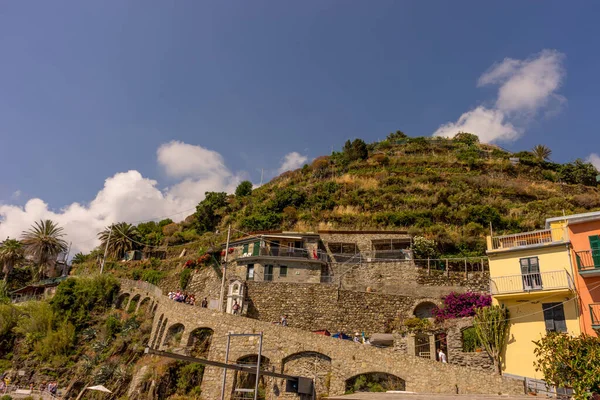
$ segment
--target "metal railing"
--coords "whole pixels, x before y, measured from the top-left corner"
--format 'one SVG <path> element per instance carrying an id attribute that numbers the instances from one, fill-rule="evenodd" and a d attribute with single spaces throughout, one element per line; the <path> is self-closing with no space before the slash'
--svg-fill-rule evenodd
<path id="1" fill-rule="evenodd" d="M 591 318 L 592 328 L 596 329 L 600 329 L 600 303 L 593 303 L 589 305 L 589 309 Z"/>
<path id="2" fill-rule="evenodd" d="M 397 250 L 371 250 L 354 253 L 337 253 L 331 254 L 331 259 L 333 262 L 340 263 L 350 262 L 354 263 L 375 262 L 395 261 L 412 260 L 413 256 L 412 250 L 408 249 L 401 249 Z"/>
<path id="3" fill-rule="evenodd" d="M 489 242 L 488 240 L 488 250 L 494 250 L 507 249 L 530 246 L 535 246 L 556 243 L 568 242 L 568 234 L 566 228 L 554 228 L 528 232 L 499 236 L 493 236 Z"/>
<path id="4" fill-rule="evenodd" d="M 591 270 L 595 269 L 600 268 L 600 250 L 588 250 L 584 251 L 576 251 L 576 259 L 578 268 L 580 271 Z"/>
<path id="5" fill-rule="evenodd" d="M 261 247 L 258 252 L 259 253 L 250 252 L 242 254 L 236 258 L 255 257 L 271 257 L 294 258 L 301 258 L 315 260 L 319 260 L 324 262 L 328 261 L 327 253 L 320 250 L 312 250 L 301 248 L 277 247 L 270 246 L 272 247 Z"/>
<path id="6" fill-rule="evenodd" d="M 573 282 L 571 277 L 566 270 L 558 270 L 556 271 L 533 273 L 495 277 L 490 279 L 490 288 L 493 295 L 512 293 L 539 291 L 562 289 L 573 289 Z"/>

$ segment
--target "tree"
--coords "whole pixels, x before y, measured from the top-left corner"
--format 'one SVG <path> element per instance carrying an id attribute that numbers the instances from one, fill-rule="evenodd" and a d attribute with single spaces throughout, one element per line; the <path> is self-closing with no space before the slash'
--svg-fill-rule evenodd
<path id="1" fill-rule="evenodd" d="M 403 132 L 399 130 L 395 131 L 397 132 L 393 132 L 388 135 L 386 139 L 387 140 L 391 142 L 393 142 L 407 138 L 407 135 Z"/>
<path id="2" fill-rule="evenodd" d="M 580 159 L 576 159 L 574 162 L 562 165 L 559 171 L 559 176 L 562 181 L 571 184 L 580 184 L 590 186 L 597 186 L 596 177 L 598 171 L 591 163 L 587 163 Z"/>
<path id="3" fill-rule="evenodd" d="M 90 254 L 86 255 L 80 252 L 76 253 L 78 254 L 75 254 L 72 260 L 72 264 L 81 264 L 89 260 L 90 258 Z"/>
<path id="4" fill-rule="evenodd" d="M 4 273 L 4 281 L 7 281 L 9 275 L 12 271 L 15 265 L 16 265 L 24 259 L 24 249 L 21 242 L 15 239 L 6 239 L 0 246 L 0 262 L 2 262 L 3 266 L 2 272 Z"/>
<path id="5" fill-rule="evenodd" d="M 61 238 L 65 236 L 62 227 L 59 227 L 56 223 L 51 220 L 41 220 L 33 225 L 29 231 L 23 232 L 22 243 L 26 254 L 32 257 L 38 268 L 39 277 L 46 275 L 50 268 L 53 268 L 58 254 L 67 250 L 67 242 Z"/>
<path id="6" fill-rule="evenodd" d="M 535 146 L 534 146 L 531 151 L 536 159 L 536 160 L 541 162 L 543 161 L 547 161 L 551 155 L 552 153 L 551 149 L 548 147 L 544 145 L 539 144 Z"/>
<path id="7" fill-rule="evenodd" d="M 104 229 L 104 230 L 97 235 L 101 241 L 100 248 L 105 249 L 108 241 L 107 253 L 107 257 L 122 258 L 126 252 L 138 248 L 140 239 L 138 229 L 131 224 L 124 222 L 120 222 Z"/>
<path id="8" fill-rule="evenodd" d="M 563 333 L 550 332 L 540 340 L 534 342 L 536 346 L 534 353 L 537 358 L 535 365 L 537 370 L 543 373 L 545 381 L 550 385 L 558 387 L 573 387 L 574 395 L 573 399 L 588 399 L 591 392 L 600 393 L 600 338 L 583 335 L 576 338 Z"/>
<path id="9" fill-rule="evenodd" d="M 456 142 L 459 142 L 464 143 L 468 145 L 473 145 L 479 143 L 479 137 L 476 135 L 471 133 L 463 132 L 459 132 L 454 136 L 452 140 Z"/>
<path id="10" fill-rule="evenodd" d="M 205 199 L 203 200 L 197 205 L 195 214 L 196 220 L 195 227 L 197 232 L 200 234 L 210 231 L 214 231 L 217 226 L 220 223 L 222 216 L 216 211 L 227 206 L 227 194 L 224 192 L 205 192 Z"/>
<path id="11" fill-rule="evenodd" d="M 235 195 L 238 197 L 244 197 L 249 195 L 253 192 L 252 191 L 253 186 L 251 182 L 246 180 L 246 181 L 241 182 L 237 187 L 235 191 Z"/>
<path id="12" fill-rule="evenodd" d="M 361 139 L 356 139 L 353 141 L 347 140 L 344 146 L 343 151 L 345 158 L 349 161 L 364 160 L 368 158 L 368 151 L 366 143 Z"/>
<path id="13" fill-rule="evenodd" d="M 474 325 L 478 338 L 488 354 L 492 359 L 494 364 L 495 372 L 501 375 L 503 359 L 503 349 L 506 343 L 509 327 L 509 319 L 508 310 L 502 307 L 495 305 L 490 306 L 477 309 L 474 321 Z"/>
<path id="14" fill-rule="evenodd" d="M 420 236 L 415 236 L 413 239 L 412 248 L 415 258 L 418 259 L 436 258 L 438 252 L 436 242 L 432 239 L 428 239 L 424 237 Z"/>

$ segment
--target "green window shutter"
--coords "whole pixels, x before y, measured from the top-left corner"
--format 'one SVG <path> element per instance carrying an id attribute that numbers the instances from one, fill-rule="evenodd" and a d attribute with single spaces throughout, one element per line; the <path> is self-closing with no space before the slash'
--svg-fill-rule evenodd
<path id="1" fill-rule="evenodd" d="M 544 319 L 545 323 L 546 331 L 550 332 L 551 331 L 555 331 L 554 317 L 554 313 L 552 307 L 556 304 L 554 303 L 544 303 L 546 304 L 542 304 Z"/>
<path id="2" fill-rule="evenodd" d="M 592 235 L 594 236 L 589 236 L 589 240 L 591 249 L 592 257 L 594 264 L 595 267 L 600 267 L 600 236 L 598 235 Z"/>
<path id="3" fill-rule="evenodd" d="M 260 254 L 260 241 L 255 241 L 253 245 L 253 251 L 252 255 L 255 256 L 261 255 Z"/>
<path id="4" fill-rule="evenodd" d="M 538 257 L 531 257 L 533 258 L 529 258 L 529 273 L 539 273 L 539 266 Z"/>
<path id="5" fill-rule="evenodd" d="M 250 244 L 244 244 L 243 247 L 243 254 L 247 254 L 248 253 L 249 245 Z"/>
<path id="6" fill-rule="evenodd" d="M 524 259 L 520 259 L 521 273 L 524 274 L 528 274 L 529 272 L 529 259 L 527 258 L 522 258 Z"/>

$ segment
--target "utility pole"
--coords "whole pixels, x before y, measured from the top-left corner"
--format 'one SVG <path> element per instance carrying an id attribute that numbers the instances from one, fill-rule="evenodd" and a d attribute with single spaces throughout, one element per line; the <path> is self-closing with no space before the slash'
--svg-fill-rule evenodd
<path id="1" fill-rule="evenodd" d="M 221 288 L 219 302 L 219 311 L 223 311 L 224 292 L 225 288 L 226 272 L 228 259 L 229 247 L 231 228 L 231 224 L 228 225 L 228 230 L 226 246 L 225 251 L 225 258 L 223 266 Z"/>
<path id="2" fill-rule="evenodd" d="M 264 185 L 263 184 L 263 178 L 264 172 L 264 168 L 261 168 L 261 173 L 260 186 Z"/>
<path id="3" fill-rule="evenodd" d="M 112 233 L 112 224 L 111 224 L 109 232 L 109 235 L 106 244 L 103 258 L 102 260 L 100 274 L 104 273 L 103 272 L 106 256 L 107 258 L 107 253 L 108 247 Z"/>

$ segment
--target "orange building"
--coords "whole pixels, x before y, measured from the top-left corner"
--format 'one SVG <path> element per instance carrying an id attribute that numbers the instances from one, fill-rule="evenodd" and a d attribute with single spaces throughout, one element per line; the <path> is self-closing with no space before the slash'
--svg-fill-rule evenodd
<path id="1" fill-rule="evenodd" d="M 580 320 L 581 331 L 589 335 L 597 336 L 595 329 L 600 329 L 600 211 L 546 219 L 546 228 L 555 228 L 566 227 L 571 245 L 572 264 L 576 270 L 574 278 L 579 297 L 578 301 L 581 315 Z"/>

